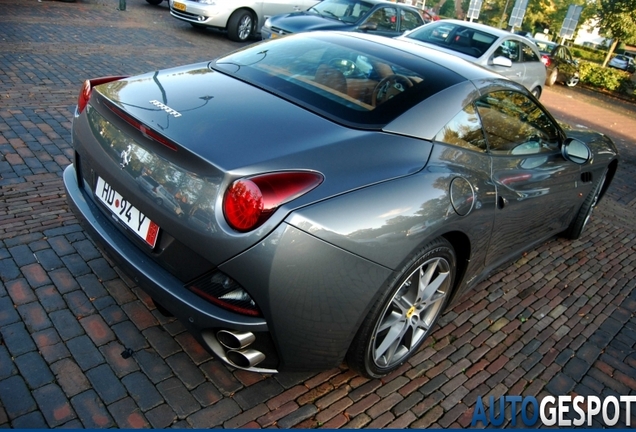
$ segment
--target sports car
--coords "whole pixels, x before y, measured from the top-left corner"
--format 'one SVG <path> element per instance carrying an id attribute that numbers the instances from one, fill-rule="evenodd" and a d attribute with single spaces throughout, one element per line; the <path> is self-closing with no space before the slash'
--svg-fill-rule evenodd
<path id="1" fill-rule="evenodd" d="M 253 45 L 211 61 L 129 77 L 105 77 L 86 81 L 80 93 L 72 130 L 75 161 L 63 172 L 68 202 L 89 235 L 156 303 L 159 310 L 177 317 L 207 349 L 235 368 L 268 373 L 284 370 L 322 370 L 346 361 L 351 369 L 370 377 L 380 377 L 399 367 L 422 346 L 444 309 L 502 264 L 558 233 L 577 239 L 617 170 L 618 152 L 609 137 L 590 131 L 563 128 L 526 88 L 462 59 L 411 43 L 358 33 L 318 32 L 294 35 Z M 160 185 L 179 205 L 160 205 L 143 184 Z"/>

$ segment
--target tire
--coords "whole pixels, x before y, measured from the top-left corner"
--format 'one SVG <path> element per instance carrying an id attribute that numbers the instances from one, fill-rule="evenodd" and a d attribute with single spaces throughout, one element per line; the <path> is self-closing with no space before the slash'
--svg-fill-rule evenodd
<path id="1" fill-rule="evenodd" d="M 254 31 L 255 24 L 253 15 L 249 11 L 243 10 L 238 10 L 233 13 L 228 21 L 227 30 L 229 39 L 238 42 L 245 42 L 251 37 Z"/>
<path id="2" fill-rule="evenodd" d="M 578 84 L 580 79 L 579 76 L 578 72 L 577 72 L 567 80 L 566 80 L 565 84 L 569 87 L 573 87 L 577 85 Z"/>
<path id="3" fill-rule="evenodd" d="M 359 329 L 348 351 L 346 358 L 349 367 L 360 374 L 370 378 L 379 378 L 393 371 L 415 354 L 432 330 L 445 307 L 450 296 L 456 272 L 456 255 L 450 243 L 441 237 L 426 246 L 409 262 L 395 278 L 390 287 L 375 303 Z"/>
<path id="4" fill-rule="evenodd" d="M 547 78 L 545 84 L 548 86 L 552 86 L 556 83 L 558 76 L 558 71 L 555 67 Z"/>
<path id="5" fill-rule="evenodd" d="M 162 3 L 164 1 L 162 0 L 146 0 L 146 2 L 152 5 L 158 5 Z"/>
<path id="6" fill-rule="evenodd" d="M 534 97 L 538 100 L 540 98 L 542 91 L 541 93 L 541 88 L 537 86 L 531 92 Z"/>
<path id="7" fill-rule="evenodd" d="M 594 209 L 597 205 L 599 201 L 599 198 L 606 180 L 608 171 L 606 168 L 602 175 L 598 180 L 590 192 L 581 206 L 577 214 L 563 235 L 566 238 L 573 240 L 579 239 L 583 232 L 589 220 Z"/>

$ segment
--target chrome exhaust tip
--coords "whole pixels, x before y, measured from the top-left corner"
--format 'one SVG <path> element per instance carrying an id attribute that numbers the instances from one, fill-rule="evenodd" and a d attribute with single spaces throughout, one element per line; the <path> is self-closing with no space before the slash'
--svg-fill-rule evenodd
<path id="1" fill-rule="evenodd" d="M 243 332 L 228 330 L 219 330 L 216 336 L 218 341 L 226 348 L 232 350 L 240 350 L 245 348 L 251 344 L 255 341 L 255 335 L 250 332 Z"/>
<path id="2" fill-rule="evenodd" d="M 245 349 L 243 350 L 231 350 L 226 353 L 226 356 L 229 362 L 234 365 L 241 368 L 250 368 L 256 366 L 266 358 L 262 352 L 256 350 L 250 349 Z"/>

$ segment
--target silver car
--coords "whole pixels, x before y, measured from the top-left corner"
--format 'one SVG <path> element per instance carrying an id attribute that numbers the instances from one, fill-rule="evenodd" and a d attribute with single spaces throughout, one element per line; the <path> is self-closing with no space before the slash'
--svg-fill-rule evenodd
<path id="1" fill-rule="evenodd" d="M 263 1 L 251 0 L 169 0 L 171 15 L 176 18 L 188 22 L 194 27 L 202 28 L 211 27 L 227 31 L 228 38 L 234 41 L 243 42 L 254 36 L 263 25 L 268 17 L 275 15 L 305 10 L 317 3 L 318 0 L 295 0 L 291 1 L 281 0 L 267 0 Z"/>
<path id="2" fill-rule="evenodd" d="M 425 25 L 403 35 L 400 39 L 420 44 L 453 54 L 487 68 L 523 85 L 532 92 L 535 97 L 540 98 L 546 77 L 546 67 L 541 61 L 541 56 L 536 46 L 525 37 L 503 30 L 481 24 L 455 20 L 440 20 Z"/>

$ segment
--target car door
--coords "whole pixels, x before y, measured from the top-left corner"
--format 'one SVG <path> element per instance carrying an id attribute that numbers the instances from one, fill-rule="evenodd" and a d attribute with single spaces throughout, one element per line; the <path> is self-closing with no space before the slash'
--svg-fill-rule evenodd
<path id="1" fill-rule="evenodd" d="M 521 47 L 519 41 L 512 39 L 504 39 L 495 50 L 489 62 L 488 68 L 520 84 L 524 85 L 525 71 L 525 66 L 522 60 Z M 508 58 L 513 63 L 510 67 L 491 64 L 494 58 L 501 56 Z"/>
<path id="2" fill-rule="evenodd" d="M 570 52 L 565 46 L 561 46 L 559 55 L 560 63 L 559 75 L 563 76 L 562 77 L 562 81 L 567 81 L 571 77 L 575 75 L 577 71 L 577 65 Z"/>
<path id="3" fill-rule="evenodd" d="M 402 34 L 407 31 L 411 30 L 424 24 L 422 17 L 416 12 L 408 9 L 401 8 L 399 14 L 399 26 L 398 33 Z"/>
<path id="4" fill-rule="evenodd" d="M 374 9 L 362 24 L 361 27 L 367 27 L 366 32 L 372 34 L 380 35 L 390 37 L 394 37 L 399 35 L 398 26 L 398 12 L 396 7 L 390 6 L 381 6 Z"/>
<path id="5" fill-rule="evenodd" d="M 507 260 L 536 242 L 558 233 L 566 228 L 571 214 L 580 202 L 575 187 L 580 176 L 580 166 L 565 160 L 560 151 L 560 144 L 564 137 L 553 118 L 528 96 L 517 89 L 494 91 L 484 95 L 476 103 L 488 144 L 488 150 L 492 158 L 492 181 L 496 188 L 496 206 L 494 226 L 487 254 L 487 265 L 495 265 Z"/>
<path id="6" fill-rule="evenodd" d="M 527 89 L 531 90 L 538 86 L 542 85 L 546 79 L 546 68 L 544 64 L 541 60 L 539 52 L 531 47 L 530 44 L 520 41 L 519 43 L 521 59 L 524 67 L 524 74 L 522 83 Z"/>

